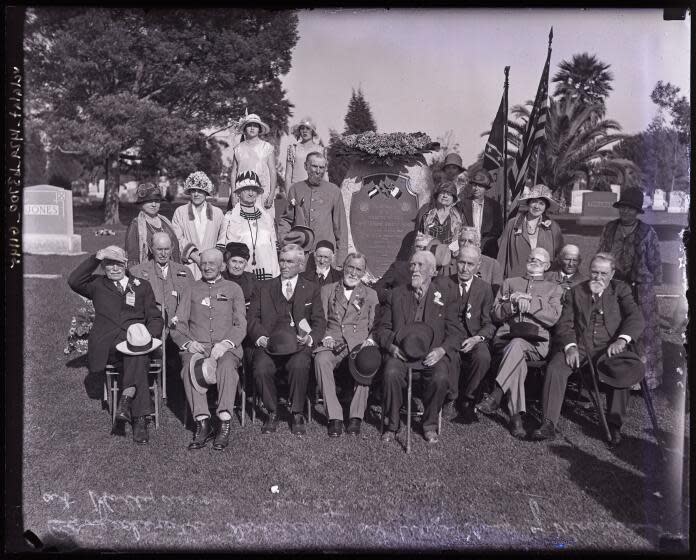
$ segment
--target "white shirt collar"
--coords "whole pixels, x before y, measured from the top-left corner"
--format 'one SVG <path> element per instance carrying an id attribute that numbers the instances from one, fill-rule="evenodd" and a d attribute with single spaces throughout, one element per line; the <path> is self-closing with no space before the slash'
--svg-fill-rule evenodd
<path id="1" fill-rule="evenodd" d="M 204 281 L 209 284 L 214 284 L 222 278 L 222 276 L 223 275 L 219 274 L 218 275 L 215 279 L 211 281 L 205 280 Z"/>
<path id="2" fill-rule="evenodd" d="M 459 285 L 460 289 L 460 293 L 463 293 L 463 290 L 466 289 L 466 292 L 469 292 L 471 288 L 471 285 L 473 281 L 473 275 L 472 278 L 467 281 L 463 283 L 460 282 Z"/>
<path id="3" fill-rule="evenodd" d="M 128 283 L 128 278 L 129 277 L 125 276 L 123 278 L 117 281 L 116 282 L 120 283 L 124 291 Z"/>

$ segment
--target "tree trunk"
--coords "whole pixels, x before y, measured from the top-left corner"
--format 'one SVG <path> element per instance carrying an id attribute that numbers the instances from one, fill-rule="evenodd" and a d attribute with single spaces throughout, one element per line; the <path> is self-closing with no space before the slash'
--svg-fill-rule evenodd
<path id="1" fill-rule="evenodd" d="M 106 162 L 106 175 L 104 201 L 104 225 L 120 225 L 119 214 L 119 197 L 120 175 L 118 152 L 108 156 Z"/>

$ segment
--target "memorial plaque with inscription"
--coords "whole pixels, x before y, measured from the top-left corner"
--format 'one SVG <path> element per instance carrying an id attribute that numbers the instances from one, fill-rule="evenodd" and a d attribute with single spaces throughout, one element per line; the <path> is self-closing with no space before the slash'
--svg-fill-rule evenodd
<path id="1" fill-rule="evenodd" d="M 74 234 L 73 225 L 73 215 L 72 192 L 59 187 L 48 185 L 39 185 L 25 188 L 23 194 L 24 200 L 23 211 L 23 248 L 25 252 L 40 254 L 75 254 L 81 251 L 81 237 Z"/>
<path id="2" fill-rule="evenodd" d="M 404 239 L 414 228 L 414 219 L 418 210 L 416 197 L 409 190 L 410 182 L 407 176 L 394 173 L 379 173 L 362 177 L 362 189 L 352 195 L 350 211 L 350 225 L 356 250 L 367 255 L 369 271 L 376 276 L 382 276 L 400 251 Z"/>
<path id="3" fill-rule="evenodd" d="M 618 217 L 618 210 L 612 206 L 618 199 L 618 195 L 613 192 L 600 192 L 594 191 L 583 194 L 583 208 L 582 213 L 583 217 L 596 217 L 614 219 Z"/>

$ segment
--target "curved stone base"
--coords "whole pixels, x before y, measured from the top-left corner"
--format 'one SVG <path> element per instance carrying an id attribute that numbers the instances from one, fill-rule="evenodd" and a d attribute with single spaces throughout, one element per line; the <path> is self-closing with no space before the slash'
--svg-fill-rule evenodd
<path id="1" fill-rule="evenodd" d="M 23 252 L 31 254 L 78 254 L 82 253 L 81 244 L 81 236 L 76 234 L 67 235 L 47 234 L 23 234 L 22 238 Z"/>

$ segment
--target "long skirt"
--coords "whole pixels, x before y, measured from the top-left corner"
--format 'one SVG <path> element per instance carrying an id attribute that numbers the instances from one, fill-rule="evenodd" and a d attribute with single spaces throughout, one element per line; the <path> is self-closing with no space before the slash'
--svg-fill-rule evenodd
<path id="1" fill-rule="evenodd" d="M 659 327 L 659 314 L 656 294 L 652 284 L 636 284 L 633 290 L 634 298 L 642 313 L 645 324 L 645 329 L 638 342 L 637 347 L 646 371 L 645 378 L 650 389 L 654 389 L 661 385 L 663 377 L 662 337 Z"/>

